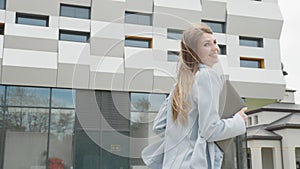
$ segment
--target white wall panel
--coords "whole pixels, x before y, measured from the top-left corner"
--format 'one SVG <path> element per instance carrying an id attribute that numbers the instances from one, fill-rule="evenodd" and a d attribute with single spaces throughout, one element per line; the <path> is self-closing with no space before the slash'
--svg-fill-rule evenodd
<path id="1" fill-rule="evenodd" d="M 5 10 L 0 10 L 0 22 L 3 22 L 1 23 L 5 22 L 6 12 Z"/>
<path id="2" fill-rule="evenodd" d="M 6 35 L 11 35 L 29 37 L 39 38 L 52 39 L 58 39 L 58 29 L 57 29 L 46 27 L 35 26 L 18 24 L 12 24 L 6 23 L 6 27 L 5 32 Z"/>
<path id="3" fill-rule="evenodd" d="M 124 31 L 124 24 L 122 23 L 107 22 L 97 21 L 91 21 L 91 36 L 96 37 L 110 38 L 115 39 L 124 39 L 125 36 Z"/>
<path id="4" fill-rule="evenodd" d="M 3 65 L 8 66 L 13 66 L 28 67 L 41 68 L 52 69 L 56 69 L 57 67 L 57 53 L 50 52 L 46 52 L 27 50 L 9 49 L 5 48 L 3 52 Z"/>
<path id="5" fill-rule="evenodd" d="M 90 32 L 90 20 L 86 19 L 73 18 L 69 17 L 60 17 L 59 22 L 59 27 L 60 29 L 73 30 L 77 31 Z"/>
<path id="6" fill-rule="evenodd" d="M 67 63 L 78 64 L 82 64 L 84 63 L 86 58 L 90 56 L 90 45 L 85 43 L 81 43 L 64 41 L 59 41 L 59 45 L 58 60 L 59 63 Z"/>

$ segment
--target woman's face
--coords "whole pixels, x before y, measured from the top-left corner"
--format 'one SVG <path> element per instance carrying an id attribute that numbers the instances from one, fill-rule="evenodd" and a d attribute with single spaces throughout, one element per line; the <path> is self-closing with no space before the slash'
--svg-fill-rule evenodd
<path id="1" fill-rule="evenodd" d="M 201 37 L 199 38 L 198 43 L 197 49 L 197 53 L 202 63 L 208 66 L 212 67 L 214 64 L 218 62 L 218 56 L 219 50 L 220 50 L 215 38 L 212 34 L 207 33 L 203 33 Z"/>

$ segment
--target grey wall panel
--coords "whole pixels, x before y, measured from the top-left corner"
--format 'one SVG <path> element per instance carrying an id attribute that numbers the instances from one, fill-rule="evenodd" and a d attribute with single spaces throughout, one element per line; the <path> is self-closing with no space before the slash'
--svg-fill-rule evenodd
<path id="1" fill-rule="evenodd" d="M 101 114 L 103 117 L 101 120 L 101 129 L 105 130 L 130 131 L 130 126 L 129 128 L 130 122 L 129 123 L 130 116 L 130 104 L 129 93 L 127 92 L 120 92 L 114 91 L 116 92 L 106 91 L 96 91 L 96 95 L 98 106 L 99 104 Z"/>
<path id="2" fill-rule="evenodd" d="M 176 82 L 176 77 L 167 77 L 159 76 L 155 76 L 154 79 L 153 87 L 153 91 L 156 93 L 169 93 L 171 90 L 173 86 Z"/>
<path id="3" fill-rule="evenodd" d="M 18 36 L 5 35 L 4 38 L 4 48 L 23 49 L 32 50 L 43 51 L 54 52 L 58 52 L 58 41 L 56 40 L 51 39 L 33 38 Z"/>
<path id="4" fill-rule="evenodd" d="M 72 88 L 76 88 L 76 89 L 80 88 L 87 89 L 89 85 L 89 72 L 90 68 L 89 65 L 71 64 L 62 63 L 58 63 L 57 83 L 57 87 Z"/>
<path id="5" fill-rule="evenodd" d="M 56 79 L 57 71 L 56 69 L 36 68 L 25 67 L 17 66 L 2 66 L 2 83 L 5 84 L 17 85 L 32 86 L 42 86 L 55 87 L 56 85 Z"/>
<path id="6" fill-rule="evenodd" d="M 122 39 L 113 39 L 105 38 L 91 37 L 90 41 L 91 49 L 91 55 L 108 56 L 119 57 L 123 57 L 124 49 L 124 40 Z"/>
<path id="7" fill-rule="evenodd" d="M 99 72 L 90 72 L 90 84 L 89 88 L 91 89 L 95 89 L 114 90 L 123 90 L 124 78 L 124 74 L 122 73 L 117 73 Z"/>
<path id="8" fill-rule="evenodd" d="M 78 89 L 80 90 L 76 90 L 76 114 L 81 127 L 81 128 L 85 129 L 96 130 L 100 131 L 100 118 L 101 120 L 100 113 L 100 109 L 97 102 L 95 91 L 91 90 L 82 90 Z"/>
<path id="9" fill-rule="evenodd" d="M 153 26 L 158 27 L 174 28 L 181 29 L 186 29 L 191 23 L 200 22 L 202 17 L 202 15 L 201 11 L 195 11 L 182 9 L 176 8 L 171 8 L 158 6 L 154 6 L 153 19 Z"/>
<path id="10" fill-rule="evenodd" d="M 74 5 L 83 6 L 87 6 L 87 7 L 91 6 L 91 0 L 75 0 L 77 1 L 71 0 L 60 0 L 61 3 L 66 4 Z"/>
<path id="11" fill-rule="evenodd" d="M 226 2 L 214 1 L 205 1 L 207 0 L 203 1 L 202 6 L 203 6 L 202 11 L 203 19 L 218 21 L 226 21 L 226 10 L 227 12 L 226 4 L 227 4 Z"/>
<path id="12" fill-rule="evenodd" d="M 10 11 L 23 12 L 36 14 L 40 14 L 58 16 L 59 14 L 59 0 L 17 0 L 7 0 L 6 3 L 6 10 Z"/>
<path id="13" fill-rule="evenodd" d="M 126 10 L 131 11 L 145 13 L 152 13 L 153 9 L 153 0 L 126 0 L 126 4 L 125 6 Z"/>
<path id="14" fill-rule="evenodd" d="M 3 73 L 2 68 L 2 58 L 0 58 L 0 84 L 2 84 L 2 71 Z"/>
<path id="15" fill-rule="evenodd" d="M 122 23 L 124 22 L 125 8 L 125 2 L 106 0 L 93 0 L 92 3 L 92 7 L 91 11 L 92 11 L 91 15 L 91 19 L 94 20 L 112 22 Z"/>
<path id="16" fill-rule="evenodd" d="M 126 68 L 125 71 L 125 75 L 124 90 L 127 91 L 140 91 L 151 92 L 153 88 L 153 81 L 154 73 L 152 69 L 140 69 Z"/>

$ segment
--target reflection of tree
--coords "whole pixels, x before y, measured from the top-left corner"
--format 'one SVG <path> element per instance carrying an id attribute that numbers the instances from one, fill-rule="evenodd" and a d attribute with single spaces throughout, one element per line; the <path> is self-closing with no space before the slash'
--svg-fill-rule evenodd
<path id="1" fill-rule="evenodd" d="M 6 115 L 7 119 L 7 125 L 9 129 L 16 129 L 21 130 L 28 132 L 41 132 L 43 133 L 48 131 L 49 110 L 50 92 L 44 89 L 38 90 L 40 89 L 34 90 L 32 88 L 20 87 L 9 87 L 8 90 L 8 111 Z M 74 109 L 68 110 L 67 114 L 65 109 L 63 112 L 51 113 L 51 123 L 50 127 L 51 129 L 51 133 L 58 136 L 58 134 L 73 134 L 74 118 Z M 48 95 L 48 97 L 45 97 L 45 90 Z M 63 105 L 63 102 L 58 104 Z M 33 108 L 35 107 L 41 107 L 39 108 Z"/>
<path id="2" fill-rule="evenodd" d="M 148 126 L 146 122 L 148 116 L 143 113 L 143 112 L 147 112 L 149 109 L 151 104 L 148 99 L 144 98 L 139 98 L 136 102 L 132 103 L 136 110 L 141 111 L 136 113 L 132 112 L 131 115 L 131 135 L 135 137 L 146 137 L 148 134 Z"/>

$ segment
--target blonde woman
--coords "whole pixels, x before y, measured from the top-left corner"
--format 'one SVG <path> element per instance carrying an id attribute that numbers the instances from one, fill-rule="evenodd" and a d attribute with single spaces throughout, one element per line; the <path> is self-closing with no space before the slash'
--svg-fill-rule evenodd
<path id="1" fill-rule="evenodd" d="M 177 75 L 177 82 L 173 90 L 163 104 L 154 122 L 154 131 L 162 137 L 163 141 L 158 145 L 147 147 L 145 154 L 149 151 L 162 151 L 163 153 L 156 156 L 146 157 L 144 154 L 143 159 L 146 164 L 153 169 L 220 169 L 222 164 L 223 153 L 214 142 L 245 133 L 246 129 L 245 122 L 248 116 L 245 114 L 246 108 L 242 109 L 231 118 L 225 119 L 220 119 L 219 110 L 219 98 L 223 85 L 223 81 L 219 74 L 211 67 L 218 62 L 218 58 L 219 48 L 212 31 L 206 24 L 201 23 L 192 26 L 183 32 L 183 37 L 181 41 L 181 47 L 178 74 Z"/>

